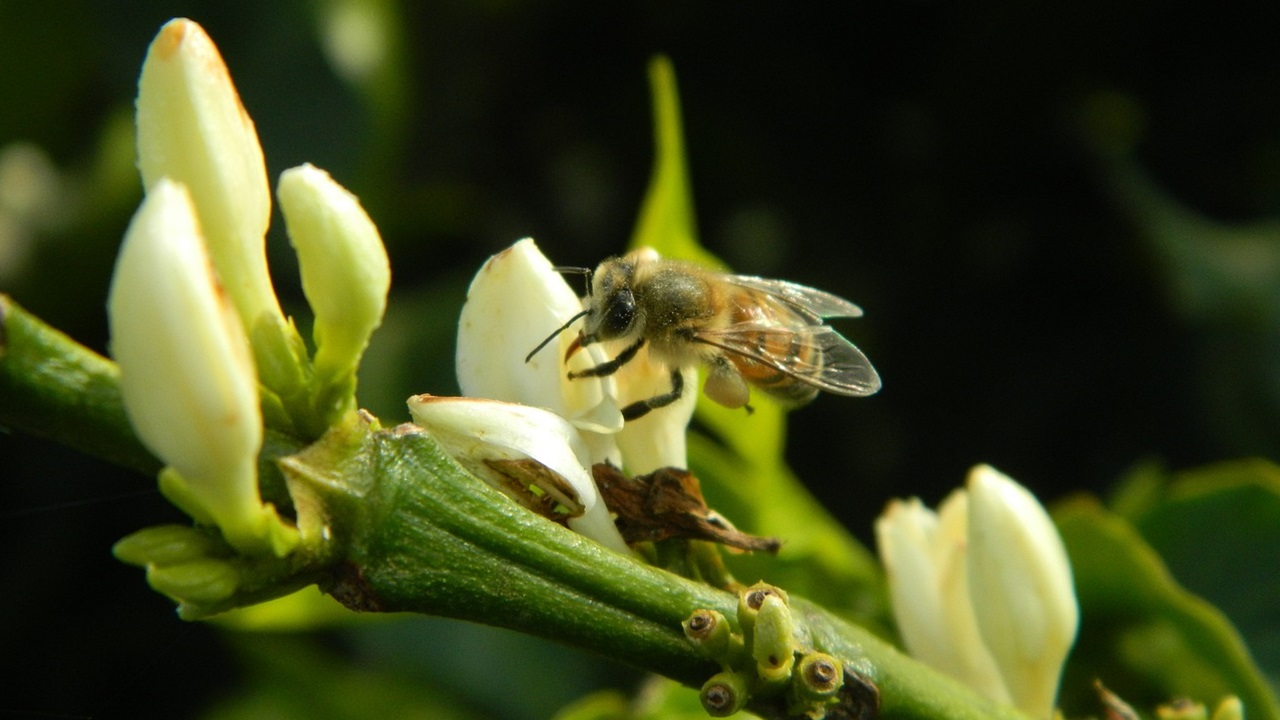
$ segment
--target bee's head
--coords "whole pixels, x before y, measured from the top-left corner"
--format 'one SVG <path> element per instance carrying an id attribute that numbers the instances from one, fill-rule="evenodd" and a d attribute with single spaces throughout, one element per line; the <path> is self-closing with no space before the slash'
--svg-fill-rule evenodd
<path id="1" fill-rule="evenodd" d="M 622 337 L 630 334 L 636 329 L 637 311 L 632 283 L 636 264 L 629 257 L 613 258 L 603 261 L 590 278 L 589 307 L 584 324 L 583 344 Z"/>

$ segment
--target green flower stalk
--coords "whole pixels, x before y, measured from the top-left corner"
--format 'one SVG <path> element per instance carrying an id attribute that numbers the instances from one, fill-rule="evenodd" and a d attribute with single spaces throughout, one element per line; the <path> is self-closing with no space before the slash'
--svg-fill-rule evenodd
<path id="1" fill-rule="evenodd" d="M 843 684 L 843 665 L 838 659 L 825 653 L 815 652 L 803 655 L 796 666 L 797 682 L 793 685 L 803 700 L 822 701 L 834 696 Z"/>
<path id="2" fill-rule="evenodd" d="M 698 609 L 682 623 L 683 632 L 700 654 L 721 664 L 726 670 L 739 663 L 745 651 L 742 636 L 734 632 L 727 618 L 718 610 Z"/>
<path id="3" fill-rule="evenodd" d="M 729 671 L 723 671 L 709 678 L 703 685 L 700 691 L 700 701 L 707 714 L 712 717 L 725 717 L 735 714 L 745 706 L 750 696 L 748 689 L 748 681 L 742 674 Z"/>
<path id="4" fill-rule="evenodd" d="M 120 367 L 120 385 L 126 412 L 143 443 L 168 466 L 161 479 L 168 496 L 196 519 L 219 526 L 229 543 L 247 553 L 285 553 L 295 540 L 293 534 L 258 496 L 257 457 L 264 437 L 254 367 L 246 335 L 210 265 L 191 199 L 183 186 L 163 178 L 155 184 L 126 232 L 110 290 L 108 304 L 112 352 Z"/>

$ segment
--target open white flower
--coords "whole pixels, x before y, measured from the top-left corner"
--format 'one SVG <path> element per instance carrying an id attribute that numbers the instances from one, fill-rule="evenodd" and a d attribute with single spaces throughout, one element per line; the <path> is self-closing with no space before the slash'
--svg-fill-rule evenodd
<path id="1" fill-rule="evenodd" d="M 679 402 L 624 425 L 620 408 L 632 402 L 670 391 L 670 370 L 651 361 L 645 349 L 611 376 L 568 379 L 568 372 L 593 367 L 610 359 L 621 348 L 600 344 L 583 347 L 565 362 L 565 353 L 578 335 L 579 322 L 565 327 L 554 340 L 529 359 L 528 354 L 559 327 L 583 310 L 583 303 L 531 239 L 524 239 L 489 259 L 473 280 L 460 318 L 457 348 L 457 375 L 464 394 L 545 408 L 569 420 L 582 434 L 593 462 L 609 460 L 632 474 L 643 474 L 664 466 L 686 466 L 685 433 L 697 394 L 691 390 Z M 692 370 L 686 376 L 686 388 L 696 388 Z"/>
<path id="2" fill-rule="evenodd" d="M 188 191 L 180 184 L 162 178 L 154 185 L 129 226 L 116 265 L 108 300 L 112 352 L 120 368 L 120 385 L 126 411 L 141 441 L 170 468 L 163 478 L 168 490 L 180 497 L 179 504 L 200 519 L 217 524 L 230 544 L 245 552 L 260 552 L 269 546 L 282 553 L 290 543 L 271 507 L 262 503 L 257 487 L 257 458 L 263 431 L 257 389 L 257 379 L 245 332 L 213 272 Z"/>
<path id="3" fill-rule="evenodd" d="M 576 429 L 560 416 L 547 410 L 519 404 L 474 398 L 455 398 L 420 395 L 409 398 L 408 405 L 415 423 L 424 428 L 454 457 L 466 468 L 504 492 L 508 489 L 490 461 L 530 459 L 559 476 L 572 494 L 570 500 L 581 507 L 581 513 L 567 521 L 570 528 L 618 552 L 630 553 L 598 492 L 591 475 L 589 451 Z"/>
<path id="4" fill-rule="evenodd" d="M 907 650 L 914 656 L 964 682 L 996 701 L 1011 703 L 1037 718 L 1051 718 L 1062 666 L 1074 639 L 1079 619 L 1069 563 L 1062 542 L 1045 510 L 1025 488 L 986 465 L 971 470 L 966 488 L 953 492 L 934 514 L 917 499 L 892 502 L 876 523 L 878 548 L 886 568 L 894 613 Z"/>
<path id="5" fill-rule="evenodd" d="M 577 491 L 583 499 L 597 497 L 590 471 L 592 464 L 608 461 L 634 475 L 669 466 L 686 466 L 685 433 L 696 398 L 693 392 L 670 406 L 624 425 L 621 406 L 670 391 L 670 370 L 651 361 L 646 349 L 611 376 L 568 379 L 568 374 L 607 362 L 620 349 L 597 343 L 581 348 L 566 360 L 565 355 L 578 335 L 580 322 L 565 323 L 583 312 L 583 303 L 531 239 L 525 239 L 488 259 L 473 281 L 460 317 L 457 347 L 457 378 L 465 396 L 498 400 L 541 409 L 533 415 L 506 410 L 492 413 L 491 421 L 501 423 L 504 412 L 513 424 L 533 420 L 549 423 L 546 431 L 560 439 L 543 441 L 569 445 L 580 463 L 578 471 L 556 469 L 562 476 L 592 484 Z M 590 501 L 583 517 L 569 521 L 569 526 L 617 549 L 626 549 L 601 502 Z M 559 334 L 533 355 L 529 354 L 559 328 Z M 686 387 L 697 387 L 691 370 L 686 375 Z M 498 435 L 523 432 L 514 427 L 498 431 Z M 414 410 L 416 419 L 426 411 L 420 406 Z"/>
<path id="6" fill-rule="evenodd" d="M 473 279 L 459 321 L 456 362 L 458 381 L 464 395 L 515 402 L 549 409 L 585 431 L 608 434 L 616 433 L 624 423 L 615 398 L 616 388 L 613 377 L 567 380 L 568 370 L 581 370 L 606 360 L 601 347 L 586 347 L 574 355 L 567 367 L 561 361 L 577 333 L 577 323 L 561 332 L 557 339 L 525 362 L 530 351 L 582 309 L 580 300 L 531 239 L 527 238 L 488 259 Z"/>

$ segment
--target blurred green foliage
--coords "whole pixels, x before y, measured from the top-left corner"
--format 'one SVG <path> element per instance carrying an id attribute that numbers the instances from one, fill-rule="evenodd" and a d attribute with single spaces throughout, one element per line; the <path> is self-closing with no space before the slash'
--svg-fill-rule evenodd
<path id="1" fill-rule="evenodd" d="M 1055 514 L 1073 565 L 1082 618 L 1081 632 L 1067 672 L 1062 700 L 1069 714 L 1085 714 L 1098 704 L 1090 684 L 1094 678 L 1103 679 L 1108 688 L 1138 707 L 1148 708 L 1174 697 L 1191 697 L 1211 706 L 1227 695 L 1239 695 L 1250 717 L 1280 718 L 1274 691 L 1255 665 L 1243 637 L 1220 610 L 1182 587 L 1150 541 L 1175 535 L 1202 548 L 1199 558 L 1219 566 L 1244 546 L 1264 564 L 1274 544 L 1274 524 L 1265 529 L 1218 516 L 1223 523 L 1197 527 L 1171 522 L 1183 511 L 1193 516 L 1212 516 L 1214 507 L 1239 484 L 1252 482 L 1234 467 L 1201 484 L 1201 497 L 1191 502 L 1172 500 L 1155 503 L 1147 520 L 1136 527 L 1087 498 L 1063 504 Z M 1274 574 L 1264 573 L 1234 573 L 1215 589 L 1205 586 L 1212 594 L 1274 597 L 1279 588 Z M 1270 496 L 1260 516 L 1274 517 L 1280 498 L 1274 488 L 1254 487 Z M 1262 619 L 1259 635 L 1271 635 L 1274 617 Z"/>
<path id="2" fill-rule="evenodd" d="M 390 310 L 361 370 L 361 401 L 389 424 L 405 417 L 403 398 L 415 392 L 451 393 L 453 325 L 471 274 L 486 256 L 528 234 L 559 264 L 589 265 L 623 249 L 640 212 L 653 144 L 644 70 L 653 53 L 668 53 L 681 77 L 688 165 L 701 243 L 738 271 L 795 279 L 855 299 L 868 315 L 843 328 L 885 376 L 885 391 L 864 401 L 825 398 L 788 419 L 785 463 L 737 416 L 704 415 L 695 449 L 714 504 L 745 528 L 834 552 L 827 570 L 849 573 L 809 593 L 861 618 L 885 616 L 865 552 L 833 519 L 863 539 L 888 497 L 917 494 L 934 504 L 974 462 L 989 461 L 1049 499 L 1083 488 L 1101 494 L 1139 458 L 1158 456 L 1170 469 L 1131 474 L 1106 511 L 1071 505 L 1060 513 L 1084 589 L 1098 593 L 1103 572 L 1084 556 L 1133 563 L 1117 593 L 1169 611 L 1211 600 L 1237 628 L 1274 687 L 1280 680 L 1275 469 L 1263 463 L 1184 469 L 1238 456 L 1280 459 L 1280 229 L 1280 108 L 1270 24 L 1250 10 L 1085 3 L 1070 10 L 1017 5 L 844 7 L 829 13 L 767 5 L 489 1 L 410 4 L 337 0 L 309 3 L 21 1 L 0 3 L 0 288 L 51 323 L 100 351 L 105 345 L 104 297 L 118 241 L 139 197 L 129 122 L 138 69 L 151 35 L 174 14 L 198 19 L 218 43 L 260 132 L 271 173 L 311 160 L 359 195 L 385 236 L 395 275 Z M 133 529 L 180 518 L 143 478 L 19 435 L 0 435 L 0 569 L 19 589 L 0 600 L 0 641 L 11 686 L 0 712 L 133 717 L 140 706 L 162 716 L 311 716 L 413 707 L 433 716 L 541 717 L 591 688 L 639 682 L 616 666 L 506 633 L 410 618 L 312 636 L 227 634 L 208 626 L 179 626 L 165 601 L 107 555 L 111 543 Z M 1115 659 L 1113 688 L 1152 702 L 1169 689 L 1123 656 L 1125 641 L 1151 643 L 1153 630 L 1092 600 L 1077 661 Z M 306 322 L 295 269 L 277 221 L 268 247 L 284 305 Z M 479 703 L 496 660 L 521 679 L 497 704 Z M 1204 693 L 1231 685 L 1223 656 L 1198 672 Z M 1201 614 L 1201 632 L 1226 649 L 1225 616 Z M 784 572 L 787 565 L 746 558 L 738 574 Z M 1073 710 L 1094 712 L 1078 691 L 1089 679 L 1068 674 Z M 753 420 L 782 440 L 781 417 L 762 410 Z M 733 478 L 759 478 L 763 469 L 786 482 L 772 491 Z M 826 510 L 786 487 L 799 478 Z"/>

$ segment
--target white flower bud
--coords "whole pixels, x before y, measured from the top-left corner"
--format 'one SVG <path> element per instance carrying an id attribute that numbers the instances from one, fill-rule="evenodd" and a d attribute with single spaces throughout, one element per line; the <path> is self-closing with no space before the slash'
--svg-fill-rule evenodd
<path id="1" fill-rule="evenodd" d="M 1075 639 L 1078 623 L 1078 606 L 1074 592 L 1070 564 L 1062 541 L 1046 511 L 1027 489 L 987 465 L 979 465 L 971 471 L 967 483 L 969 500 L 970 593 L 981 634 L 1002 672 L 1015 704 L 1033 717 L 1051 718 L 1063 663 Z"/>
<path id="2" fill-rule="evenodd" d="M 327 173 L 309 164 L 286 170 L 279 179 L 278 196 L 291 241 L 297 253 L 304 292 L 315 315 L 314 337 L 316 346 L 314 364 L 317 375 L 326 381 L 339 382 L 354 374 L 372 333 L 381 323 L 390 284 L 390 267 L 379 233 L 355 196 L 336 183 Z"/>
<path id="3" fill-rule="evenodd" d="M 164 176 L 185 185 L 190 193 L 214 264 L 246 328 L 252 331 L 259 322 L 284 323 L 267 270 L 263 246 L 270 213 L 270 198 L 263 156 L 252 120 L 243 107 L 218 50 L 201 26 L 187 19 L 173 19 L 164 26 L 150 46 L 140 79 L 136 113 L 139 168 L 149 193 Z"/>
<path id="4" fill-rule="evenodd" d="M 906 649 L 917 658 L 961 680 L 994 700 L 1010 703 L 1037 718 L 1051 718 L 1061 669 L 1076 632 L 1078 612 L 1065 548 L 1046 512 L 1026 489 L 987 466 L 978 466 L 970 473 L 967 490 L 954 491 L 934 514 L 916 499 L 892 502 L 876 524 L 877 544 L 886 569 L 894 612 Z"/>
<path id="5" fill-rule="evenodd" d="M 271 530 L 263 524 L 276 516 L 259 500 L 256 458 L 262 442 L 262 421 L 258 403 L 257 380 L 245 332 L 213 273 L 190 198 L 184 186 L 162 178 L 156 183 L 131 222 L 119 254 L 109 294 L 108 307 L 112 352 L 120 368 L 120 386 L 126 411 L 141 441 L 183 480 L 183 496 L 201 516 L 216 523 L 230 543 L 243 551 L 260 550 Z"/>
<path id="6" fill-rule="evenodd" d="M 993 659 L 981 640 L 968 593 L 966 530 L 967 499 L 961 490 L 946 498 L 938 514 L 924 506 L 918 498 L 892 502 L 876 523 L 877 544 L 885 566 L 894 615 L 906 649 L 912 656 L 958 679 L 992 699 L 1008 703 L 1010 697 Z"/>
<path id="7" fill-rule="evenodd" d="M 450 398 L 420 395 L 407 400 L 414 423 L 425 428 L 459 463 L 488 481 L 493 473 L 484 461 L 531 459 L 559 475 L 573 491 L 583 510 L 581 515 L 568 520 L 568 527 L 618 552 L 630 553 L 601 498 L 591 475 L 588 449 L 576 429 L 563 418 L 549 411 L 525 405 L 474 398 Z"/>

